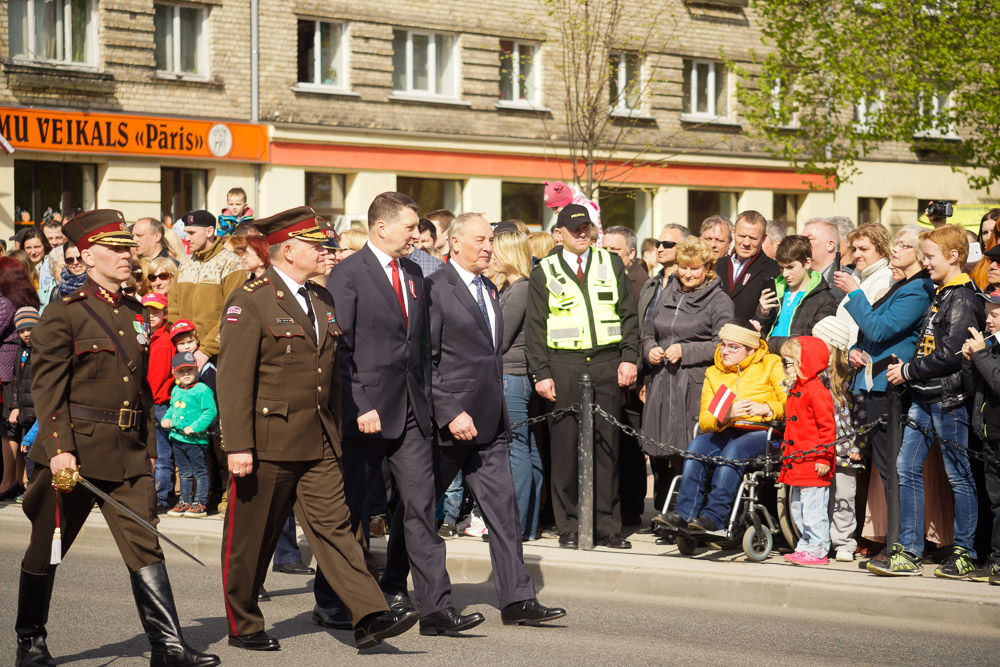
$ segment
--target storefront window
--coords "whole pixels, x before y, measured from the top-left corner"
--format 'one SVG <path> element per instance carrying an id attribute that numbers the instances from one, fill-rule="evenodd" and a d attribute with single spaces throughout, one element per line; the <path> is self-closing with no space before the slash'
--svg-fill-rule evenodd
<path id="1" fill-rule="evenodd" d="M 161 217 L 170 216 L 174 221 L 183 216 L 187 212 L 207 209 L 207 188 L 208 172 L 204 170 L 176 168 L 161 168 Z"/>
<path id="2" fill-rule="evenodd" d="M 407 195 L 419 204 L 421 216 L 438 209 L 447 209 L 456 213 L 460 201 L 461 189 L 461 181 L 453 180 L 406 177 L 397 177 L 397 191 Z"/>
<path id="3" fill-rule="evenodd" d="M 602 226 L 605 230 L 613 226 L 622 226 L 635 230 L 638 223 L 642 218 L 642 210 L 644 206 L 645 196 L 641 190 L 633 189 L 601 187 L 599 201 L 600 205 Z"/>
<path id="4" fill-rule="evenodd" d="M 540 227 L 544 224 L 545 216 L 544 193 L 544 185 L 540 183 L 528 183 L 502 182 L 501 187 L 501 220 L 520 220 L 532 227 Z"/>
<path id="5" fill-rule="evenodd" d="M 305 198 L 307 205 L 313 208 L 317 214 L 326 219 L 332 221 L 335 217 L 344 213 L 345 209 L 344 199 L 345 193 L 345 176 L 341 174 L 306 172 L 305 193 Z"/>
<path id="6" fill-rule="evenodd" d="M 790 234 L 795 232 L 797 225 L 798 211 L 802 202 L 802 197 L 794 194 L 787 194 L 775 193 L 773 196 L 773 220 L 783 225 Z"/>
<path id="7" fill-rule="evenodd" d="M 738 193 L 734 192 L 688 190 L 688 226 L 695 234 L 699 233 L 703 220 L 714 215 L 720 215 L 728 219 L 733 220 L 737 205 Z"/>
<path id="8" fill-rule="evenodd" d="M 15 215 L 17 228 L 33 223 L 40 223 L 54 213 L 75 209 L 89 210 L 95 208 L 96 182 L 96 165 L 38 161 L 14 160 Z M 22 218 L 26 211 L 28 220 Z"/>

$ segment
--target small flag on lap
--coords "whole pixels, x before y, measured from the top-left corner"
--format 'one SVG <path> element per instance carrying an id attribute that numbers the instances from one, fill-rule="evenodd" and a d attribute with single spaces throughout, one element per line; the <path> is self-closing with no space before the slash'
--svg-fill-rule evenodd
<path id="1" fill-rule="evenodd" d="M 719 422 L 723 422 L 731 406 L 736 399 L 736 394 L 723 384 L 718 389 L 708 407 L 708 409 Z"/>

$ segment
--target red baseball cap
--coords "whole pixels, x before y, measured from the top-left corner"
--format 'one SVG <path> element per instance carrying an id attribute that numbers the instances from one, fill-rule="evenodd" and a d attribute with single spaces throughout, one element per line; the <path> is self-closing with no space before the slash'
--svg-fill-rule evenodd
<path id="1" fill-rule="evenodd" d="M 169 330 L 169 334 L 172 339 L 176 337 L 177 335 L 188 332 L 196 331 L 195 325 L 190 320 L 182 319 L 174 323 Z"/>
<path id="2" fill-rule="evenodd" d="M 543 198 L 546 206 L 550 208 L 561 207 L 565 206 L 571 203 L 573 199 L 573 193 L 570 187 L 566 183 L 559 181 L 553 182 L 544 182 L 545 187 Z"/>
<path id="3" fill-rule="evenodd" d="M 161 294 L 154 292 L 152 292 L 142 297 L 141 304 L 146 307 L 150 307 L 160 309 L 166 309 L 168 306 L 167 297 Z"/>

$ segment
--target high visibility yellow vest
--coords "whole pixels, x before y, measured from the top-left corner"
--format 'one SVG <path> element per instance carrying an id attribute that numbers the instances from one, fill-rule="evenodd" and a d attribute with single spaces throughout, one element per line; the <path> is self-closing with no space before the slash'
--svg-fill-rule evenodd
<path id="1" fill-rule="evenodd" d="M 565 350 L 583 350 L 615 344 L 621 341 L 621 320 L 616 309 L 619 292 L 618 280 L 608 250 L 592 248 L 589 267 L 584 277 L 584 286 L 579 285 L 574 278 L 565 273 L 561 260 L 561 252 L 541 259 L 540 264 L 545 274 L 548 293 L 549 315 L 547 321 L 547 344 L 549 348 Z"/>

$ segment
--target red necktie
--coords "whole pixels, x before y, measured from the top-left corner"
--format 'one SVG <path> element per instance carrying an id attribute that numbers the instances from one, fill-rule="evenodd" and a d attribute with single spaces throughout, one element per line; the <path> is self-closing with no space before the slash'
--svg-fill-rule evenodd
<path id="1" fill-rule="evenodd" d="M 582 285 L 584 277 L 583 266 L 582 268 L 583 261 L 582 256 L 578 256 L 577 261 L 577 276 L 578 280 Z"/>
<path id="2" fill-rule="evenodd" d="M 405 302 L 399 273 L 398 260 L 394 259 L 390 263 L 392 274 L 392 284 L 400 307 L 403 315 L 404 324 L 404 328 L 408 327 L 408 322 L 405 305 Z"/>

